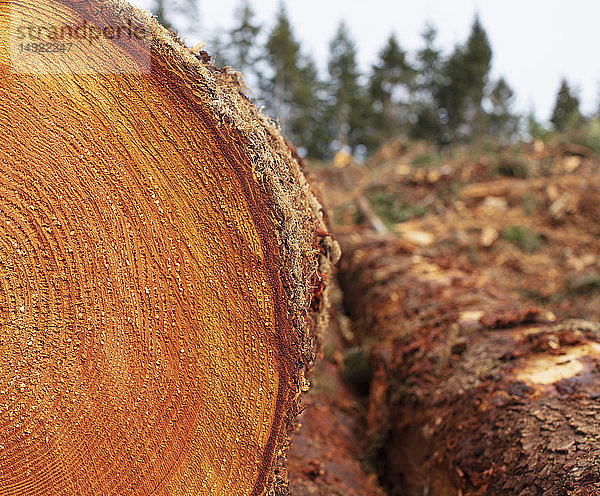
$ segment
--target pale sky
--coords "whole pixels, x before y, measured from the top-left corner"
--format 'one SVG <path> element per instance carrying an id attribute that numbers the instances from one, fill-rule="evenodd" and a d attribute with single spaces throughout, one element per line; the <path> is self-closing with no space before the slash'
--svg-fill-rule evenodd
<path id="1" fill-rule="evenodd" d="M 540 119 L 545 120 L 549 118 L 562 76 L 566 77 L 571 85 L 578 90 L 584 112 L 596 111 L 600 98 L 600 58 L 595 51 L 600 47 L 600 2 L 595 0 L 397 0 L 284 0 L 292 24 L 304 50 L 313 56 L 321 68 L 325 68 L 328 55 L 328 45 L 341 19 L 346 22 L 356 43 L 362 71 L 368 70 L 391 33 L 395 32 L 400 43 L 405 50 L 412 52 L 421 46 L 420 34 L 428 19 L 438 28 L 438 43 L 445 53 L 450 52 L 456 43 L 463 43 L 468 36 L 475 13 L 478 12 L 493 48 L 492 77 L 503 75 L 516 93 L 516 110 L 526 112 L 533 108 Z M 210 39 L 217 29 L 228 30 L 233 24 L 233 13 L 240 0 L 199 0 L 199 38 Z M 281 0 L 250 0 L 260 22 L 269 30 Z M 133 0 L 139 7 L 153 6 L 153 0 Z"/>

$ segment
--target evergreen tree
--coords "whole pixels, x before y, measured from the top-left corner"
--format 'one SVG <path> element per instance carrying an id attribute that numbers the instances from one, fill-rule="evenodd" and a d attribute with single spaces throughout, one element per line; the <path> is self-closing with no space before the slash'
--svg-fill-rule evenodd
<path id="1" fill-rule="evenodd" d="M 283 132 L 296 145 L 302 147 L 307 151 L 310 146 L 311 152 L 319 147 L 314 141 L 317 135 L 316 129 L 320 124 L 318 119 L 310 118 L 323 105 L 319 101 L 319 83 L 314 62 L 308 57 L 301 53 L 300 46 L 293 33 L 292 27 L 282 4 L 277 15 L 275 25 L 270 33 L 265 46 L 264 60 L 268 69 L 267 74 L 259 81 L 262 97 L 267 113 L 273 117 L 278 119 Z"/>
<path id="2" fill-rule="evenodd" d="M 327 91 L 326 84 L 319 79 L 318 71 L 316 65 L 311 57 L 304 55 L 301 60 L 299 70 L 300 79 L 295 91 L 298 104 L 291 131 L 296 138 L 302 154 L 312 158 L 329 158 L 330 152 L 330 141 L 326 122 L 327 114 L 326 104 L 327 100 Z"/>
<path id="3" fill-rule="evenodd" d="M 563 78 L 557 96 L 553 112 L 550 120 L 556 130 L 560 132 L 570 130 L 580 124 L 582 120 L 581 114 L 579 108 L 579 99 L 573 95 L 566 79 Z"/>
<path id="4" fill-rule="evenodd" d="M 485 125 L 485 114 L 482 105 L 491 64 L 492 52 L 487 36 L 477 16 L 473 23 L 470 35 L 465 46 L 456 47 L 453 53 L 446 63 L 443 72 L 444 82 L 440 86 L 438 92 L 441 120 L 446 129 L 447 138 L 463 138 L 473 136 L 478 129 L 482 129 Z"/>
<path id="5" fill-rule="evenodd" d="M 466 45 L 464 57 L 464 63 L 467 69 L 468 95 L 469 103 L 472 107 L 473 111 L 480 114 L 482 113 L 482 101 L 484 97 L 489 72 L 491 68 L 492 51 L 485 31 L 478 17 L 476 17 L 472 27 L 471 33 Z"/>
<path id="6" fill-rule="evenodd" d="M 249 0 L 242 0 L 236 11 L 235 16 L 239 23 L 237 26 L 230 31 L 230 45 L 228 58 L 232 66 L 237 70 L 245 74 L 254 73 L 258 59 L 257 52 L 257 37 L 261 29 L 260 25 L 254 23 L 254 12 L 250 5 Z"/>
<path id="7" fill-rule="evenodd" d="M 417 52 L 418 72 L 417 82 L 420 90 L 427 93 L 427 99 L 433 99 L 435 93 L 435 89 L 439 81 L 442 66 L 441 51 L 436 45 L 437 31 L 434 25 L 430 23 L 426 23 L 424 31 L 421 35 L 425 45 Z"/>
<path id="8" fill-rule="evenodd" d="M 290 127 L 289 122 L 292 116 L 295 102 L 294 90 L 298 82 L 298 67 L 300 60 L 300 46 L 293 33 L 292 28 L 282 3 L 276 18 L 276 23 L 269 35 L 265 48 L 264 58 L 270 68 L 271 74 L 263 78 L 262 85 L 262 95 L 268 113 L 279 120 L 282 129 L 284 133 L 288 132 Z"/>
<path id="9" fill-rule="evenodd" d="M 462 48 L 456 47 L 453 53 L 448 60 L 444 64 L 441 83 L 437 90 L 436 98 L 439 105 L 438 113 L 440 125 L 440 142 L 449 142 L 454 136 L 458 128 L 465 120 L 465 110 L 468 91 L 468 84 L 464 73 L 465 57 Z"/>
<path id="10" fill-rule="evenodd" d="M 337 149 L 347 146 L 354 150 L 362 141 L 364 126 L 366 125 L 364 111 L 364 94 L 359 83 L 359 75 L 356 58 L 356 49 L 344 23 L 342 22 L 330 44 L 330 53 L 328 66 L 330 99 L 329 112 L 329 119 L 335 130 L 333 135 Z"/>
<path id="11" fill-rule="evenodd" d="M 411 136 L 415 138 L 421 138 L 439 141 L 440 131 L 440 126 L 437 97 L 438 89 L 442 76 L 442 63 L 441 50 L 436 46 L 437 30 L 432 24 L 428 23 L 422 35 L 424 46 L 416 53 L 417 65 L 416 89 L 413 108 L 415 121 L 411 129 Z"/>
<path id="12" fill-rule="evenodd" d="M 379 132 L 378 138 L 380 142 L 398 134 L 405 130 L 410 118 L 409 113 L 409 107 L 410 97 L 414 90 L 414 86 L 416 73 L 407 60 L 407 54 L 400 46 L 394 34 L 389 37 L 386 45 L 379 55 L 379 63 L 373 66 L 369 84 L 370 95 L 375 114 L 375 127 Z"/>
<path id="13" fill-rule="evenodd" d="M 491 109 L 488 116 L 488 132 L 502 140 L 508 141 L 514 137 L 518 131 L 519 125 L 519 118 L 512 113 L 512 105 L 514 97 L 514 93 L 503 77 L 496 82 L 490 94 L 489 98 Z"/>

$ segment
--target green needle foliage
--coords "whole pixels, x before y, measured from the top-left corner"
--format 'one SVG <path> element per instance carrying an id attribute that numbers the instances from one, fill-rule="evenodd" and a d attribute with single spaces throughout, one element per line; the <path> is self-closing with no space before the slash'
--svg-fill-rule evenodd
<path id="1" fill-rule="evenodd" d="M 550 119 L 556 131 L 562 132 L 572 130 L 581 123 L 581 114 L 579 108 L 579 101 L 577 97 L 573 95 L 566 79 L 563 79 L 558 92 L 554 108 L 551 119 Z"/>
<path id="2" fill-rule="evenodd" d="M 424 45 L 416 54 L 417 65 L 416 70 L 416 86 L 412 101 L 414 102 L 412 109 L 414 113 L 409 131 L 411 137 L 419 139 L 426 139 L 432 141 L 439 141 L 438 137 L 441 135 L 441 130 L 439 118 L 437 97 L 438 89 L 443 80 L 442 67 L 443 69 L 441 50 L 436 46 L 437 30 L 432 24 L 427 24 L 422 35 Z"/>
<path id="3" fill-rule="evenodd" d="M 334 150 L 347 147 L 354 151 L 362 142 L 364 125 L 364 110 L 365 95 L 359 81 L 360 74 L 358 70 L 356 48 L 345 24 L 342 22 L 338 27 L 336 34 L 330 43 L 330 51 L 328 67 L 329 80 L 328 84 L 329 102 L 326 116 L 331 126 L 331 137 Z"/>
<path id="4" fill-rule="evenodd" d="M 254 72 L 259 59 L 257 38 L 261 30 L 261 26 L 254 21 L 255 14 L 250 5 L 249 0 L 242 0 L 237 9 L 236 16 L 238 23 L 229 33 L 230 43 L 230 54 L 229 58 L 233 67 L 247 75 Z"/>
<path id="5" fill-rule="evenodd" d="M 380 54 L 378 63 L 373 66 L 369 84 L 369 90 L 373 108 L 374 128 L 378 131 L 373 140 L 380 143 L 386 140 L 401 134 L 406 134 L 407 128 L 410 122 L 410 106 L 411 96 L 414 91 L 416 71 L 409 63 L 407 53 L 400 46 L 394 34 L 389 37 L 386 45 Z"/>
<path id="6" fill-rule="evenodd" d="M 485 128 L 485 114 L 482 104 L 488 79 L 488 75 L 491 68 L 492 51 L 485 31 L 477 16 L 472 26 L 471 33 L 465 45 L 456 47 L 453 53 L 446 63 L 443 72 L 444 82 L 439 86 L 438 95 L 442 125 L 445 129 L 444 140 L 451 141 L 472 136 L 479 130 Z"/>
<path id="7" fill-rule="evenodd" d="M 315 64 L 309 56 L 302 53 L 283 5 L 281 5 L 273 28 L 269 34 L 264 51 L 264 60 L 268 69 L 263 73 L 259 83 L 263 103 L 269 115 L 278 119 L 283 131 L 293 142 L 311 152 L 316 151 L 322 152 L 317 144 L 313 142 L 320 124 L 319 119 L 315 119 L 315 114 L 322 106 L 319 96 L 320 84 Z"/>

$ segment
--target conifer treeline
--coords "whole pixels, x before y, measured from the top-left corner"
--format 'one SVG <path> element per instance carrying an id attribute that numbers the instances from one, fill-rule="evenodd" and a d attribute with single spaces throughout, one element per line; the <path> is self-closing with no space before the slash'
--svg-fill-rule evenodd
<path id="1" fill-rule="evenodd" d="M 447 55 L 436 44 L 437 32 L 433 25 L 427 24 L 423 30 L 421 47 L 412 54 L 404 50 L 395 35 L 391 35 L 368 72 L 361 73 L 357 61 L 356 46 L 345 24 L 341 23 L 329 45 L 327 74 L 322 78 L 314 61 L 302 48 L 282 3 L 272 26 L 268 28 L 258 23 L 249 0 L 241 0 L 235 15 L 235 26 L 208 44 L 207 48 L 217 66 L 230 65 L 243 73 L 259 102 L 272 117 L 278 119 L 285 134 L 308 156 L 328 159 L 338 150 L 345 147 L 355 154 L 366 156 L 387 139 L 400 136 L 423 139 L 442 144 L 470 141 L 489 134 L 502 141 L 511 141 L 521 130 L 521 118 L 512 111 L 514 93 L 504 78 L 490 80 L 492 50 L 486 32 L 477 16 L 473 21 L 470 34 L 465 43 L 458 45 Z M 558 131 L 578 123 L 581 119 L 578 99 L 572 95 L 567 83 L 563 80 L 551 121 Z M 540 125 L 531 114 L 527 122 L 533 133 Z"/>

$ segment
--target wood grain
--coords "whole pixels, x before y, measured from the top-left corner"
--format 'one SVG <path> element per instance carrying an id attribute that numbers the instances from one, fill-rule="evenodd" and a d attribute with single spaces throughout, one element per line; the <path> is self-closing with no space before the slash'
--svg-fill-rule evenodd
<path id="1" fill-rule="evenodd" d="M 260 494 L 274 490 L 275 464 L 282 452 L 310 356 L 308 328 L 316 325 L 308 313 L 310 285 L 318 272 L 323 220 L 294 160 L 278 136 L 224 76 L 198 64 L 161 28 L 130 7 L 91 1 L 83 9 L 66 0 L 43 2 L 42 18 L 75 21 L 84 17 L 106 24 L 133 16 L 153 31 L 150 74 L 16 74 L 4 63 L 0 72 L 0 495 L 41 495 Z M 260 156 L 285 163 L 296 173 L 281 178 L 302 191 L 304 210 L 284 211 L 266 172 L 256 173 Z M 281 224 L 292 214 L 303 244 L 291 247 Z M 262 142 L 239 125 L 245 115 L 260 127 Z M 105 47 L 91 45 L 85 57 L 106 57 Z M 118 52 L 107 56 L 136 58 L 121 45 Z M 290 306 L 290 300 L 306 308 L 303 316 Z M 300 280 L 292 281 L 295 266 L 301 264 Z"/>

